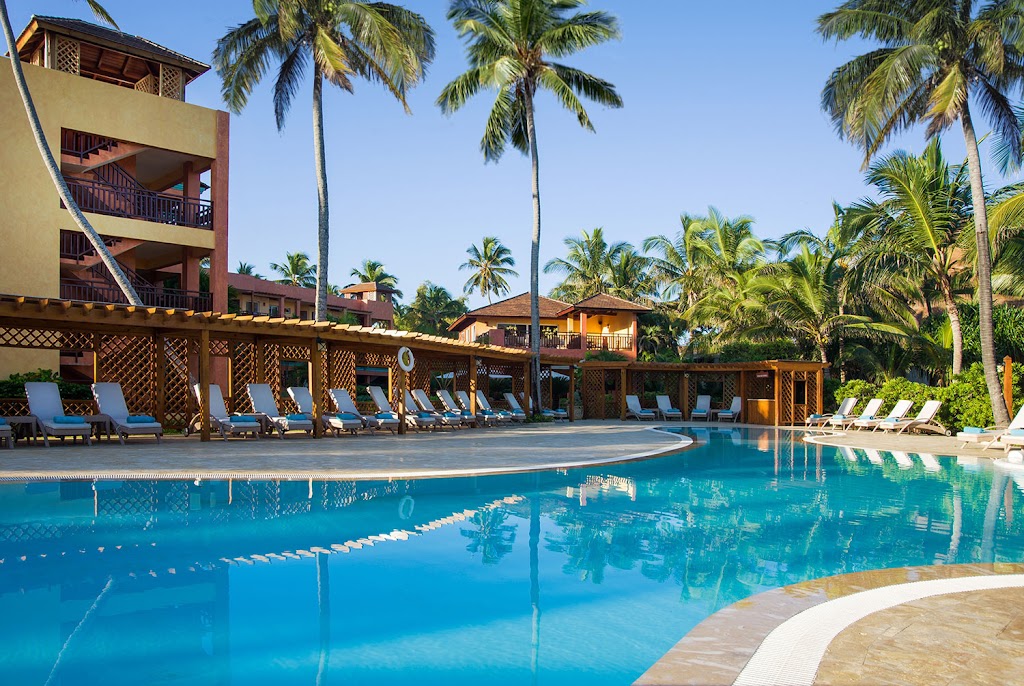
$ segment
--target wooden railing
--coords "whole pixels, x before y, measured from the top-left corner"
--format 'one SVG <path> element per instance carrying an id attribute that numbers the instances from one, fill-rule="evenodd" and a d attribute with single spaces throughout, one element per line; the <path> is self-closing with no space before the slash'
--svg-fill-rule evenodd
<path id="1" fill-rule="evenodd" d="M 62 230 L 60 233 L 59 254 L 60 258 L 80 261 L 87 257 L 95 256 L 97 254 L 94 247 L 87 237 L 82 233 L 71 231 Z M 105 245 L 110 248 L 121 242 L 120 238 L 101 237 Z"/>
<path id="2" fill-rule="evenodd" d="M 171 309 L 182 309 L 203 312 L 212 310 L 212 301 L 210 293 L 152 286 L 146 287 L 136 286 L 136 291 L 146 306 Z M 128 300 L 118 287 L 100 282 L 82 281 L 71 279 L 60 279 L 60 299 L 88 302 L 96 302 L 120 304 L 127 304 Z"/>
<path id="3" fill-rule="evenodd" d="M 177 195 L 158 193 L 136 187 L 115 185 L 96 180 L 64 177 L 72 196 L 82 211 L 167 224 L 212 230 L 213 202 L 201 199 L 186 199 Z"/>
<path id="4" fill-rule="evenodd" d="M 633 347 L 633 336 L 628 334 L 588 334 L 585 338 L 587 350 L 631 351 Z M 540 347 L 550 349 L 583 350 L 584 336 L 578 333 L 559 333 L 543 335 L 540 340 Z M 529 337 L 524 335 L 512 335 L 505 333 L 505 346 L 515 348 L 529 349 L 530 345 Z"/>
<path id="5" fill-rule="evenodd" d="M 118 141 L 110 138 L 69 130 L 62 130 L 61 141 L 61 153 L 78 157 L 81 163 L 90 155 L 117 147 Z"/>

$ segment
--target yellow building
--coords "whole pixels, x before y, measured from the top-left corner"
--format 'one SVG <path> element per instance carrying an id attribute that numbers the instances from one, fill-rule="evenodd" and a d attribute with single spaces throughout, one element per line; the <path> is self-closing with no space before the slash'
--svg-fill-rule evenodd
<path id="1" fill-rule="evenodd" d="M 541 296 L 539 300 L 541 348 L 542 354 L 580 360 L 584 358 L 587 352 L 612 351 L 634 360 L 637 356 L 637 315 L 652 309 L 614 296 L 599 294 L 573 304 Z M 450 331 L 458 333 L 460 340 L 472 342 L 483 338 L 491 344 L 517 348 L 530 348 L 530 295 L 526 293 L 476 309 L 462 316 L 449 327 Z"/>
<path id="2" fill-rule="evenodd" d="M 185 103 L 186 86 L 210 67 L 142 38 L 78 20 L 36 16 L 18 38 L 18 53 L 47 140 L 74 198 L 130 278 L 145 304 L 158 307 L 227 311 L 228 171 L 229 119 L 227 113 Z M 0 292 L 95 302 L 127 302 L 94 251 L 63 206 L 38 152 L 10 68 L 0 69 L 0 117 L 8 123 L 0 153 L 0 236 L 4 257 L 0 277 Z M 0 379 L 18 370 L 58 367 L 57 352 L 7 350 L 0 357 Z M 200 289 L 200 261 L 209 258 L 210 290 Z"/>

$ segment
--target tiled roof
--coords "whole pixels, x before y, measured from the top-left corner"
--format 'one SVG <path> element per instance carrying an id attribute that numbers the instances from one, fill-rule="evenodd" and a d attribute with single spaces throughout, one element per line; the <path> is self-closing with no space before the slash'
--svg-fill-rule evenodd
<path id="1" fill-rule="evenodd" d="M 650 312 L 652 308 L 642 305 L 614 296 L 606 294 L 597 294 L 565 308 L 558 313 L 557 316 L 563 316 L 571 312 L 577 311 L 594 310 L 606 310 L 640 312 Z"/>
<path id="2" fill-rule="evenodd" d="M 489 317 L 504 317 L 527 318 L 531 316 L 530 299 L 530 293 L 524 293 L 471 311 L 460 317 L 450 325 L 449 331 L 460 331 L 468 326 L 478 318 Z M 540 318 L 556 318 L 561 310 L 569 306 L 567 303 L 539 295 Z"/>
<path id="3" fill-rule="evenodd" d="M 158 61 L 163 60 L 169 60 L 199 73 L 204 73 L 210 69 L 209 65 L 169 49 L 142 37 L 122 32 L 116 29 L 106 27 L 76 19 L 46 16 L 34 16 L 33 20 L 41 26 L 72 31 L 122 46 L 130 51 L 145 53 Z"/>
<path id="4" fill-rule="evenodd" d="M 382 292 L 386 293 L 395 292 L 395 289 L 372 282 L 364 282 L 362 283 L 354 284 L 339 290 L 342 293 L 355 294 L 367 292 Z"/>

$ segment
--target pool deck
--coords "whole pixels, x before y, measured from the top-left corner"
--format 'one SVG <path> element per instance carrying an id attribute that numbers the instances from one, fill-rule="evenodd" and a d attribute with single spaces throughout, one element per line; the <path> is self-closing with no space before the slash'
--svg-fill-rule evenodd
<path id="1" fill-rule="evenodd" d="M 375 480 L 483 475 L 598 465 L 641 459 L 685 448 L 691 441 L 684 437 L 655 430 L 648 424 L 596 421 L 581 421 L 572 423 L 552 423 L 482 429 L 462 429 L 393 435 L 387 432 L 312 439 L 299 434 L 257 440 L 237 438 L 201 443 L 197 437 L 168 436 L 158 445 L 153 438 L 133 438 L 123 447 L 115 440 L 94 441 L 92 446 L 63 444 L 53 438 L 49 449 L 20 442 L 14 450 L 0 449 L 0 479 L 139 479 L 206 478 Z"/>

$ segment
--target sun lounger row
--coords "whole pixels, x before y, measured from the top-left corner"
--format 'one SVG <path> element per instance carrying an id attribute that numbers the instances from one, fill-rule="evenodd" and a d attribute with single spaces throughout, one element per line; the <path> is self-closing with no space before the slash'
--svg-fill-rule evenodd
<path id="1" fill-rule="evenodd" d="M 670 398 L 666 395 L 656 395 L 657 409 L 642 408 L 637 395 L 626 395 L 626 419 L 633 418 L 639 420 L 653 420 L 660 417 L 662 420 L 683 419 L 682 411 L 672 406 Z M 690 421 L 709 421 L 712 414 L 716 414 L 719 421 L 737 422 L 742 412 L 742 399 L 738 396 L 734 397 L 729 408 L 715 411 L 711 409 L 711 395 L 698 395 L 696 404 L 690 415 Z"/>
<path id="2" fill-rule="evenodd" d="M 1024 406 L 1022 406 L 1008 425 L 1004 427 L 998 426 L 992 426 L 980 428 L 972 427 L 966 427 L 957 434 L 957 438 L 961 443 L 960 448 L 964 447 L 969 443 L 982 445 L 983 451 L 993 446 L 1002 447 L 1006 450 L 1024 447 Z"/>
<path id="3" fill-rule="evenodd" d="M 885 400 L 878 398 L 871 399 L 866 405 L 863 412 L 858 415 L 852 413 L 858 398 L 844 398 L 836 413 L 831 415 L 810 415 L 804 423 L 810 427 L 823 427 L 828 426 L 843 429 L 854 429 L 902 433 L 909 431 L 927 431 L 949 435 L 947 429 L 935 420 L 942 405 L 941 401 L 933 400 L 926 401 L 916 417 L 908 419 L 908 415 L 913 406 L 913 401 L 900 399 L 886 416 L 877 416 Z"/>

